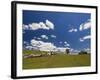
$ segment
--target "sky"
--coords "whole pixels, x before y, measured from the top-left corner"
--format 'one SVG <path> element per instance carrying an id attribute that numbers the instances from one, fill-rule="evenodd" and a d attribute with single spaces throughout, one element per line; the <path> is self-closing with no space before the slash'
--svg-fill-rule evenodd
<path id="1" fill-rule="evenodd" d="M 56 49 L 60 49 L 62 50 L 66 48 L 72 49 L 70 50 L 76 52 L 83 50 L 89 50 L 91 45 L 91 14 L 87 13 L 69 12 L 57 12 L 45 11 L 23 10 L 23 26 L 22 24 L 23 30 L 23 48 L 30 49 L 32 48 L 37 49 L 37 48 L 43 50 Z"/>

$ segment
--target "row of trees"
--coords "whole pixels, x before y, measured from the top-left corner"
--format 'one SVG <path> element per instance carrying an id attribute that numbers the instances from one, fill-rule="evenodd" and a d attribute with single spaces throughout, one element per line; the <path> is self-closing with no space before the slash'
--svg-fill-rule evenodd
<path id="1" fill-rule="evenodd" d="M 88 52 L 84 51 L 80 51 L 79 54 L 88 54 Z"/>
<path id="2" fill-rule="evenodd" d="M 88 54 L 88 52 L 84 51 L 80 51 L 79 54 Z M 66 54 L 69 54 L 70 52 L 70 50 L 68 49 L 66 49 Z"/>

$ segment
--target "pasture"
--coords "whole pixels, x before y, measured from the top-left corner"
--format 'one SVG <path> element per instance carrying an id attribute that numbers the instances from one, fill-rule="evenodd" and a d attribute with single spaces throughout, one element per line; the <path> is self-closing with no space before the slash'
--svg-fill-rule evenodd
<path id="1" fill-rule="evenodd" d="M 58 53 L 55 55 L 50 55 L 37 57 L 29 58 L 23 58 L 23 69 L 34 69 L 49 68 L 53 68 L 68 67 L 77 67 L 86 66 L 90 66 L 91 65 L 90 54 L 86 54 L 76 55 L 72 55 L 66 54 Z M 41 53 L 47 54 L 47 52 L 39 51 L 25 50 L 23 50 L 23 55 L 34 54 L 43 54 Z"/>

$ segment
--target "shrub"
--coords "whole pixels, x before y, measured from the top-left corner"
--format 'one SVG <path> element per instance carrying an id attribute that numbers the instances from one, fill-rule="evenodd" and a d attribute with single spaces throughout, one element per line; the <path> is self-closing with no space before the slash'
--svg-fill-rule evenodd
<path id="1" fill-rule="evenodd" d="M 69 49 L 66 49 L 66 53 L 69 54 L 70 53 Z"/>
<path id="2" fill-rule="evenodd" d="M 85 51 L 80 51 L 79 54 L 87 54 L 87 52 Z"/>

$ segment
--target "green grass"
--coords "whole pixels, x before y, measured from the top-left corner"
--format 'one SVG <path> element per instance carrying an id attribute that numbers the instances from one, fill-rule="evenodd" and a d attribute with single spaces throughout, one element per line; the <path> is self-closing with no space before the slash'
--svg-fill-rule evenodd
<path id="1" fill-rule="evenodd" d="M 47 52 L 46 51 L 42 51 L 34 50 L 35 51 L 31 50 L 23 50 L 23 54 L 40 54 L 44 53 L 47 54 Z"/>
<path id="2" fill-rule="evenodd" d="M 66 67 L 77 67 L 86 66 L 90 66 L 91 62 L 90 64 L 91 60 L 90 62 L 90 54 L 78 55 L 74 55 L 60 54 L 56 54 L 58 55 L 45 56 L 41 57 L 29 58 L 23 58 L 23 69 L 32 69 L 47 68 L 51 68 Z M 37 51 L 31 51 L 25 50 L 24 49 L 23 54 L 40 54 L 43 52 Z"/>

